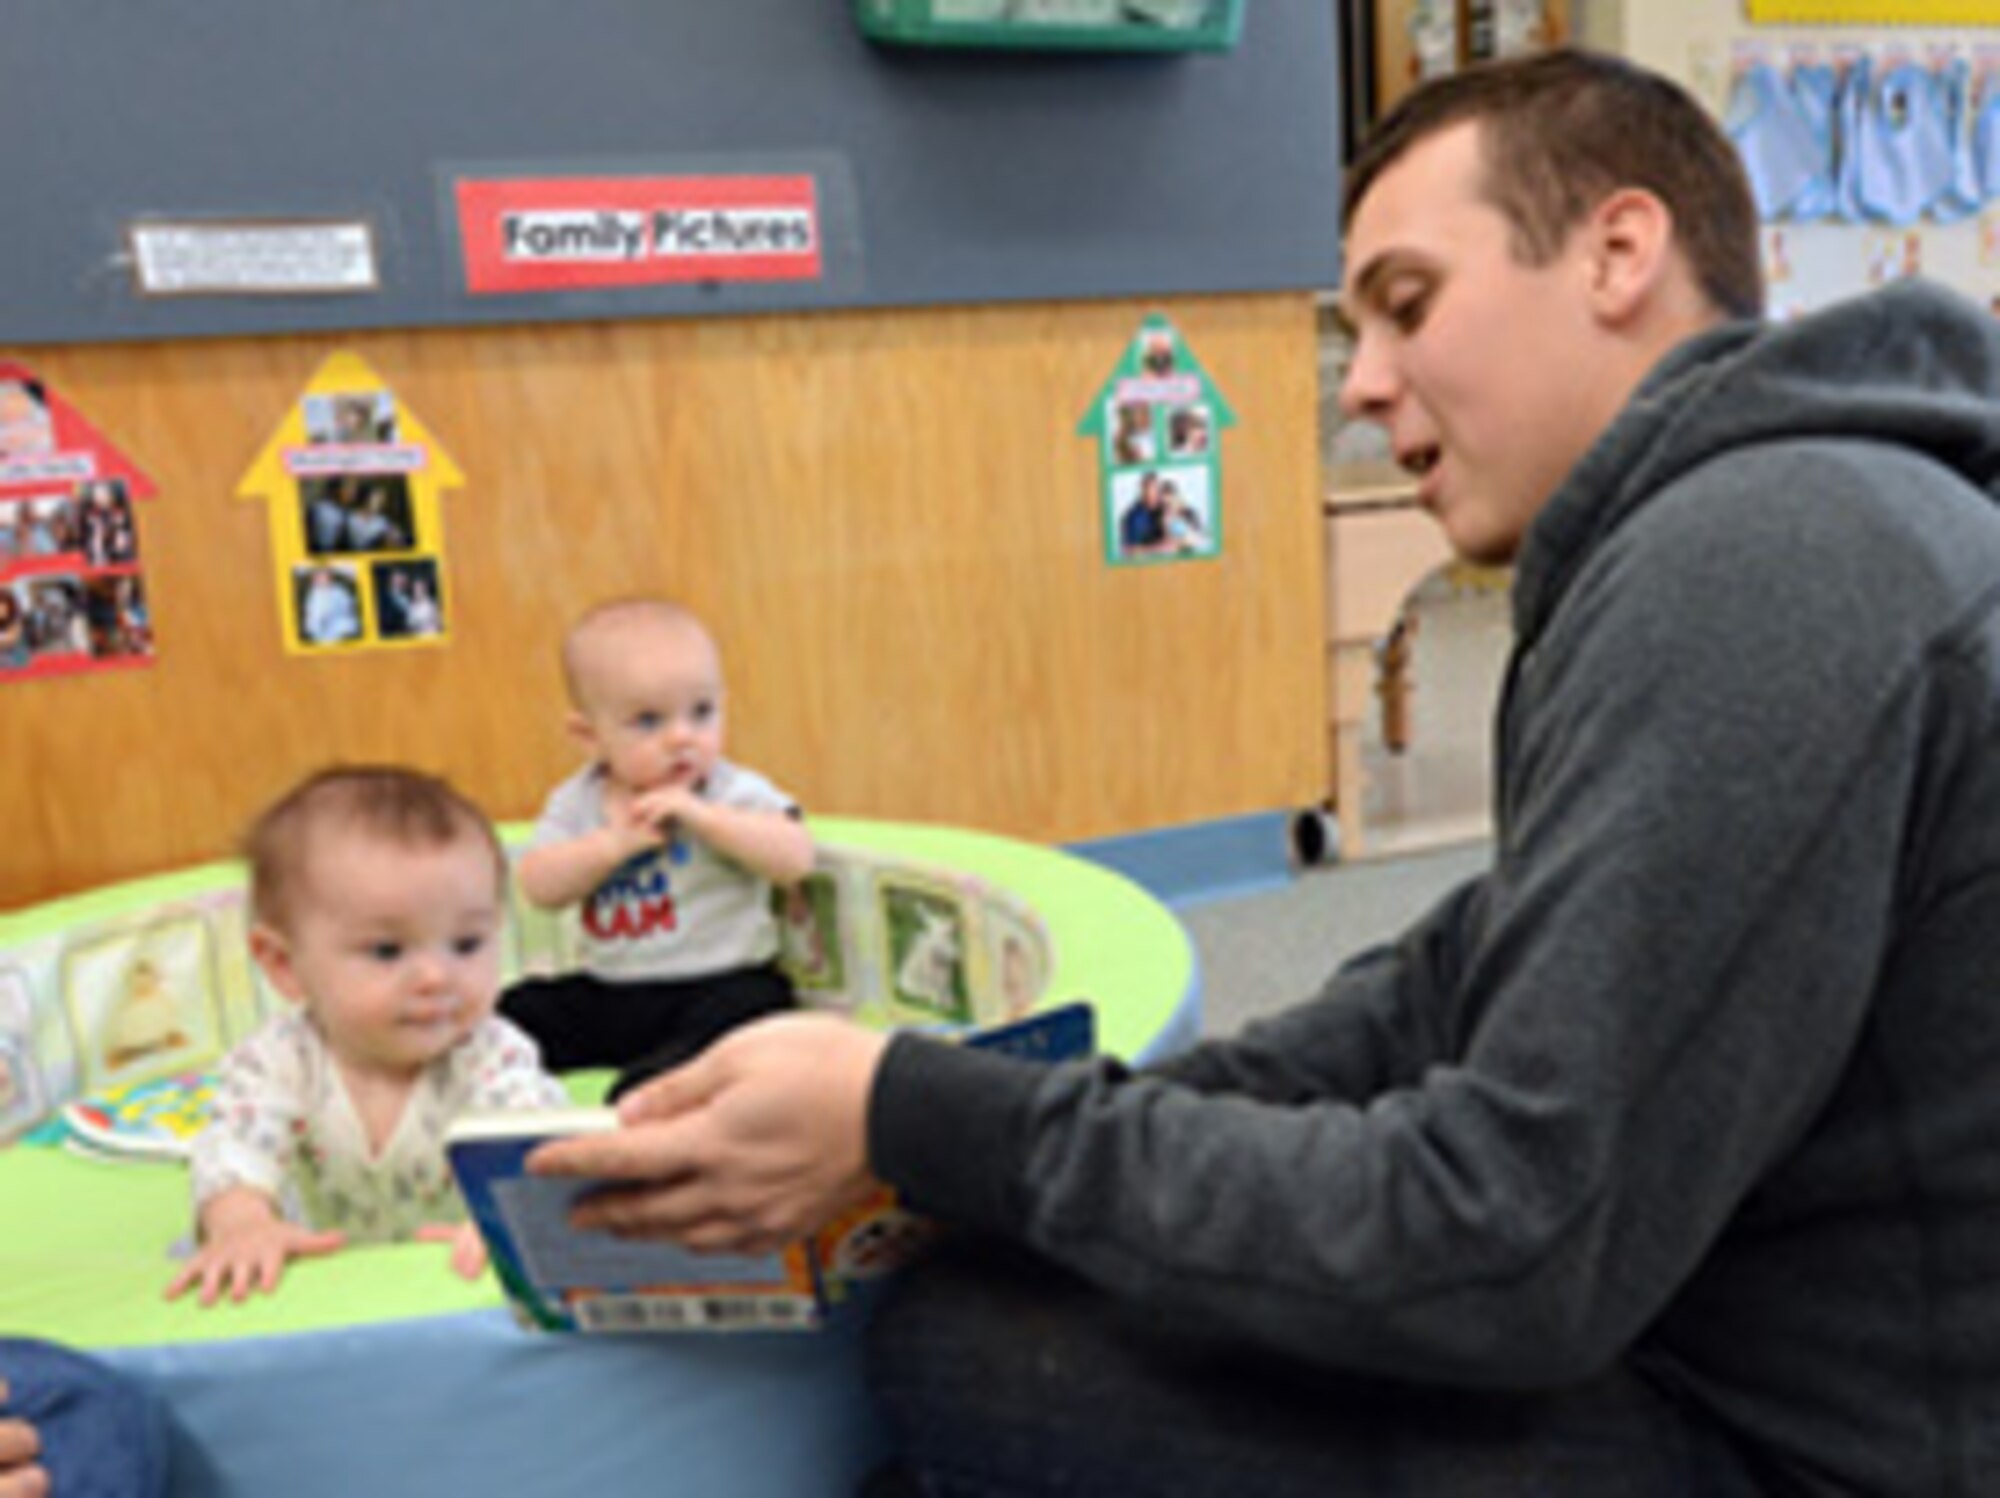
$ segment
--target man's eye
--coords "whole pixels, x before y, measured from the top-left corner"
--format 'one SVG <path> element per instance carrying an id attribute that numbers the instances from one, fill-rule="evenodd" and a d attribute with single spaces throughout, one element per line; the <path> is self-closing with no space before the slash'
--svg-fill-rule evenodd
<path id="1" fill-rule="evenodd" d="M 1396 297 L 1384 303 L 1383 311 L 1386 317 L 1400 332 L 1410 333 L 1420 326 L 1428 310 L 1430 299 L 1428 291 Z"/>

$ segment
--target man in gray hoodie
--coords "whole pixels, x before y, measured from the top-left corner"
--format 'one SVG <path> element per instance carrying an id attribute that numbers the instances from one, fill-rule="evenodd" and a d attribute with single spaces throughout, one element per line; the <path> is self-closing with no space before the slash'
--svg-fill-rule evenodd
<path id="1" fill-rule="evenodd" d="M 863 1035 L 828 1019 L 790 1018 L 744 1032 L 626 1103 L 628 1130 L 550 1151 L 546 1163 L 634 1183 L 591 1209 L 600 1220 L 713 1248 L 764 1246 L 821 1220 L 874 1177 L 976 1236 L 909 1276 L 876 1320 L 875 1384 L 921 1492 L 1711 1498 L 1790 1493 L 1987 1497 L 2000 1491 L 2000 371 L 2000 333 L 1979 309 L 1912 283 L 1766 328 L 1748 188 L 1721 132 L 1680 89 L 1619 61 L 1563 52 L 1468 72 L 1419 89 L 1383 124 L 1350 179 L 1344 302 L 1358 338 L 1343 401 L 1379 424 L 1459 553 L 1515 565 L 1515 645 L 1498 714 L 1494 867 L 1298 1008 L 1140 1073 L 1106 1062 L 1044 1069 L 915 1037 Z"/>

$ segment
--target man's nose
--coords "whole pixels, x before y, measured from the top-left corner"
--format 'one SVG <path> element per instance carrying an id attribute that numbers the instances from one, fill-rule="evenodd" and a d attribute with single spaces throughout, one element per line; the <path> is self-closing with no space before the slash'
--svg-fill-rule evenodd
<path id="1" fill-rule="evenodd" d="M 1339 402 L 1343 413 L 1351 419 L 1385 420 L 1398 391 L 1396 376 L 1378 340 L 1368 335 L 1359 335 L 1356 339 L 1348 367 L 1340 385 Z"/>

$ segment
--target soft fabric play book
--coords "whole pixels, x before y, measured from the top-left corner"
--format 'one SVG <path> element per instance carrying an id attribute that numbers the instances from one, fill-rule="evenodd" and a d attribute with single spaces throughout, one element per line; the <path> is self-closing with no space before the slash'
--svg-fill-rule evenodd
<path id="1" fill-rule="evenodd" d="M 205 1071 L 186 1071 L 116 1087 L 66 1104 L 61 1116 L 67 1132 L 65 1143 L 82 1153 L 125 1159 L 183 1160 L 189 1155 L 193 1138 L 207 1122 L 213 1105 L 215 1076 Z"/>
<path id="2" fill-rule="evenodd" d="M 666 1243 L 636 1242 L 571 1227 L 568 1209 L 594 1183 L 527 1175 L 525 1156 L 547 1140 L 617 1127 L 610 1108 L 576 1108 L 541 1112 L 468 1114 L 449 1126 L 447 1155 L 517 1320 L 530 1329 L 592 1333 L 812 1329 L 855 1282 L 879 1276 L 908 1261 L 933 1232 L 929 1224 L 903 1209 L 887 1191 L 783 1252 L 762 1256 L 703 1255 Z M 963 1043 L 1050 1062 L 1088 1054 L 1095 1046 L 1094 1014 L 1087 1004 L 1073 1003 L 991 1029 L 962 1032 Z"/>

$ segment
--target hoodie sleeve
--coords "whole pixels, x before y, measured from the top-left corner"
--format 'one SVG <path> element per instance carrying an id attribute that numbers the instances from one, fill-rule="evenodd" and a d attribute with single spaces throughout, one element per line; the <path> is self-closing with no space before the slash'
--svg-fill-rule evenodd
<path id="1" fill-rule="evenodd" d="M 1760 1177 L 1798 1140 L 1841 1077 L 1885 956 L 1902 831 L 1923 714 L 1912 707 L 1933 609 L 1917 561 L 1866 529 L 1866 507 L 1841 500 L 1865 481 L 1840 462 L 1771 455 L 1658 501 L 1599 550 L 1551 627 L 1519 663 L 1502 724 L 1502 833 L 1494 873 L 1456 908 L 1463 948 L 1447 960 L 1351 973 L 1301 1013 L 1150 1077 L 1104 1062 L 1042 1070 L 903 1037 L 887 1051 L 871 1104 L 874 1167 L 915 1202 L 947 1218 L 1007 1234 L 1166 1314 L 1349 1370 L 1475 1385 L 1528 1387 L 1573 1382 L 1613 1362 L 1688 1280 Z M 1379 1035 L 1405 1037 L 1374 1048 L 1351 1039 L 1359 1021 L 1339 1007 L 1352 990 Z"/>

